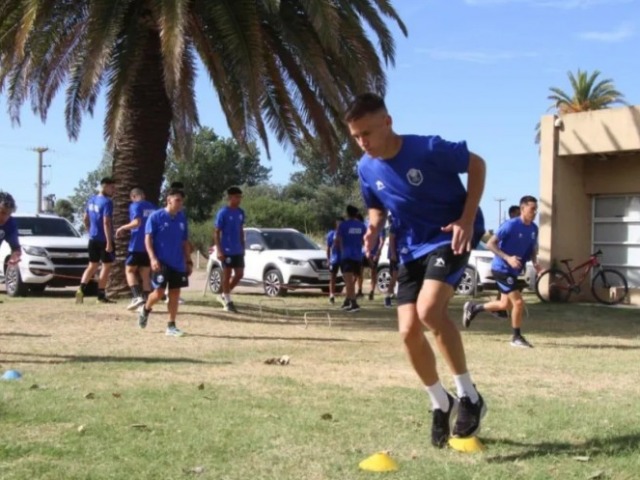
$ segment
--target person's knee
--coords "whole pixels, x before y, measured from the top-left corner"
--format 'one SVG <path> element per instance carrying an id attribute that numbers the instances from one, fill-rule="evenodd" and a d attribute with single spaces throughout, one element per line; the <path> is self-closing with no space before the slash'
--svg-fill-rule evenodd
<path id="1" fill-rule="evenodd" d="M 513 304 L 513 308 L 519 310 L 524 308 L 524 301 L 522 297 L 518 297 L 517 299 L 512 299 L 511 302 Z"/>
<path id="2" fill-rule="evenodd" d="M 413 323 L 399 325 L 399 331 L 400 337 L 404 344 L 409 348 L 423 341 L 424 337 L 424 334 L 420 324 L 417 322 Z"/>
<path id="3" fill-rule="evenodd" d="M 448 320 L 446 313 L 446 305 L 441 305 L 440 303 L 432 302 L 428 302 L 421 310 L 421 322 L 425 325 L 434 333 L 438 332 L 442 327 L 444 322 Z"/>
<path id="4" fill-rule="evenodd" d="M 238 280 L 242 279 L 244 276 L 244 269 L 236 269 L 234 273 L 234 277 Z"/>

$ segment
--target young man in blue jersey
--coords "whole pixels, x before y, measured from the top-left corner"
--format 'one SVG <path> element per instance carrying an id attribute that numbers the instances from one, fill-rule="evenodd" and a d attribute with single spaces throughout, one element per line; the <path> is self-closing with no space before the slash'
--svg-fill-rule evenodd
<path id="1" fill-rule="evenodd" d="M 347 215 L 347 219 L 339 225 L 334 242 L 335 247 L 340 251 L 341 269 L 344 278 L 346 294 L 345 299 L 341 308 L 348 312 L 356 312 L 360 310 L 359 306 L 356 299 L 356 286 L 357 276 L 361 273 L 363 252 L 363 239 L 366 228 L 365 224 L 361 221 L 357 219 L 358 210 L 355 206 L 349 205 L 346 210 Z"/>
<path id="2" fill-rule="evenodd" d="M 76 293 L 76 303 L 83 303 L 88 283 L 92 280 L 101 263 L 98 285 L 98 303 L 116 303 L 106 297 L 105 290 L 110 270 L 115 259 L 112 218 L 113 214 L 113 203 L 111 199 L 115 189 L 115 182 L 110 177 L 106 177 L 101 180 L 100 193 L 91 197 L 87 203 L 83 219 L 84 224 L 89 236 L 88 252 L 89 256 L 89 264 L 82 275 L 80 287 Z"/>
<path id="3" fill-rule="evenodd" d="M 508 210 L 508 214 L 509 220 L 520 216 L 520 205 L 511 205 Z M 499 318 L 505 318 L 505 319 L 509 317 L 507 309 L 503 310 L 500 310 L 496 312 L 492 312 Z M 499 298 L 503 297 L 508 295 L 503 293 L 499 293 Z"/>
<path id="4" fill-rule="evenodd" d="M 162 299 L 166 288 L 168 288 L 168 304 L 169 320 L 165 334 L 168 336 L 180 337 L 184 335 L 183 331 L 177 328 L 176 323 L 181 288 L 188 287 L 188 278 L 192 271 L 193 266 L 190 256 L 188 237 L 188 226 L 185 215 L 179 215 L 183 208 L 184 196 L 184 191 L 176 189 L 168 189 L 166 207 L 155 211 L 148 217 L 145 227 L 145 246 L 150 259 L 153 292 L 148 297 L 139 314 L 138 322 L 140 328 L 145 328 L 148 321 L 148 316 L 155 304 Z"/>
<path id="5" fill-rule="evenodd" d="M 217 257 L 223 268 L 222 291 L 222 299 L 225 311 L 232 312 L 238 312 L 231 298 L 231 293 L 243 277 L 244 273 L 245 240 L 244 231 L 245 213 L 240 207 L 243 192 L 237 187 L 231 187 L 227 191 L 228 204 L 217 212 L 215 220 L 214 242 L 216 247 Z"/>
<path id="6" fill-rule="evenodd" d="M 21 256 L 21 247 L 19 241 L 17 225 L 11 215 L 15 212 L 16 208 L 15 201 L 11 194 L 0 190 L 0 246 L 5 240 L 9 245 L 11 250 L 11 254 L 9 258 L 8 265 L 13 266 L 19 263 Z"/>
<path id="7" fill-rule="evenodd" d="M 344 219 L 341 217 L 336 219 L 335 228 L 329 231 L 326 237 L 326 253 L 329 266 L 330 275 L 329 286 L 329 300 L 330 304 L 335 304 L 335 292 L 338 273 L 340 269 L 340 252 L 335 246 L 335 237 L 340 224 Z"/>
<path id="8" fill-rule="evenodd" d="M 363 250 L 363 256 L 361 272 L 357 279 L 358 289 L 357 297 L 363 297 L 363 292 L 364 274 L 366 269 L 368 269 L 370 273 L 370 290 L 367 298 L 371 301 L 374 300 L 376 285 L 377 287 L 377 268 L 385 238 L 385 233 L 384 229 L 381 229 L 378 237 L 378 241 L 367 251 Z M 368 227 L 368 221 L 364 223 Z"/>
<path id="9" fill-rule="evenodd" d="M 127 306 L 127 310 L 133 310 L 143 305 L 151 290 L 150 279 L 150 260 L 145 245 L 145 230 L 146 222 L 151 213 L 157 209 L 155 205 L 145 200 L 145 193 L 140 187 L 131 189 L 129 212 L 130 222 L 116 229 L 116 238 L 122 237 L 126 231 L 130 231 L 130 238 L 127 257 L 125 261 L 125 270 L 126 278 L 132 294 L 132 302 Z M 142 290 L 139 284 L 138 277 L 142 280 Z"/>
<path id="10" fill-rule="evenodd" d="M 466 302 L 463 309 L 463 325 L 467 329 L 477 314 L 484 311 L 495 312 L 511 308 L 511 314 L 513 334 L 511 341 L 511 346 L 526 348 L 533 348 L 521 333 L 521 328 L 524 309 L 524 301 L 518 283 L 518 277 L 525 267 L 527 261 L 531 260 L 537 273 L 540 269 L 537 260 L 538 227 L 534 222 L 537 211 L 537 199 L 532 196 L 523 196 L 520 202 L 520 216 L 504 222 L 487 243 L 487 248 L 495 254 L 491 267 L 493 276 L 501 293 L 500 299 L 483 304 L 476 304 L 472 302 Z"/>
<path id="11" fill-rule="evenodd" d="M 344 115 L 352 136 L 365 153 L 357 165 L 363 197 L 368 208 L 370 223 L 364 239 L 367 248 L 373 245 L 385 223 L 387 210 L 398 222 L 396 236 L 400 249 L 397 299 L 399 330 L 411 363 L 426 389 L 433 407 L 431 441 L 434 446 L 443 447 L 450 436 L 467 437 L 474 435 L 479 429 L 486 407 L 471 378 L 460 333 L 448 313 L 449 303 L 467 264 L 469 253 L 484 232 L 484 221 L 479 206 L 485 182 L 485 162 L 467 149 L 466 142 L 448 142 L 437 136 L 400 135 L 395 133 L 383 99 L 375 94 L 369 93 L 356 97 Z M 425 325 L 432 331 L 439 349 L 453 374 L 458 398 L 448 393 L 440 382 L 434 353 L 423 332 Z M 467 188 L 461 183 L 460 173 L 467 173 Z"/>
<path id="12" fill-rule="evenodd" d="M 389 270 L 390 278 L 387 291 L 384 300 L 384 306 L 387 308 L 392 308 L 392 300 L 397 282 L 399 261 L 398 260 L 398 250 L 399 252 L 396 236 L 396 230 L 397 228 L 395 220 L 389 215 L 388 221 L 389 225 L 388 234 L 388 242 L 387 257 L 389 261 Z"/>

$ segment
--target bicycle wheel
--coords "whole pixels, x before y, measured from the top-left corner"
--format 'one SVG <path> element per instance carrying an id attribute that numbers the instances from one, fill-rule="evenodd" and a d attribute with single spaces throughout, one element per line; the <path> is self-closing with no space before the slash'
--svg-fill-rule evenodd
<path id="1" fill-rule="evenodd" d="M 593 279 L 591 284 L 592 288 L 592 293 L 596 300 L 602 304 L 611 305 L 620 303 L 625 299 L 628 294 L 628 284 L 626 279 L 623 274 L 616 270 L 604 268 L 597 272 Z"/>
<path id="2" fill-rule="evenodd" d="M 536 294 L 542 302 L 547 302 L 562 303 L 567 302 L 572 292 L 572 284 L 568 275 L 562 271 L 557 269 L 549 269 L 541 273 L 536 282 Z"/>

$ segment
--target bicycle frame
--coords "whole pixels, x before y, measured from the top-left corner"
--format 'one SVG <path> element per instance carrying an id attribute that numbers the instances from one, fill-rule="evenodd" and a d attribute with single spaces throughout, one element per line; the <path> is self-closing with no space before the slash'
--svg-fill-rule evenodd
<path id="1" fill-rule="evenodd" d="M 569 267 L 568 263 L 565 263 L 566 271 L 571 281 L 572 286 L 578 286 L 582 284 L 592 269 L 600 267 L 600 263 L 598 257 L 601 252 L 597 252 L 590 255 L 589 259 L 583 263 L 573 268 Z M 578 281 L 577 282 L 574 276 L 574 273 L 582 269 L 583 270 Z"/>

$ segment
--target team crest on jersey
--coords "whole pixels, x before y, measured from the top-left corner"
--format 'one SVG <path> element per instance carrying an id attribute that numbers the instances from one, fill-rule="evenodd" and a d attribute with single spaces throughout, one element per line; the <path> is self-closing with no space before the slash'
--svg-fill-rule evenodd
<path id="1" fill-rule="evenodd" d="M 423 176 L 422 172 L 418 169 L 412 168 L 407 173 L 407 179 L 411 185 L 418 186 L 422 184 L 424 179 Z"/>
<path id="2" fill-rule="evenodd" d="M 514 284 L 514 278 L 510 276 L 506 279 L 507 283 L 507 284 L 512 285 Z"/>

